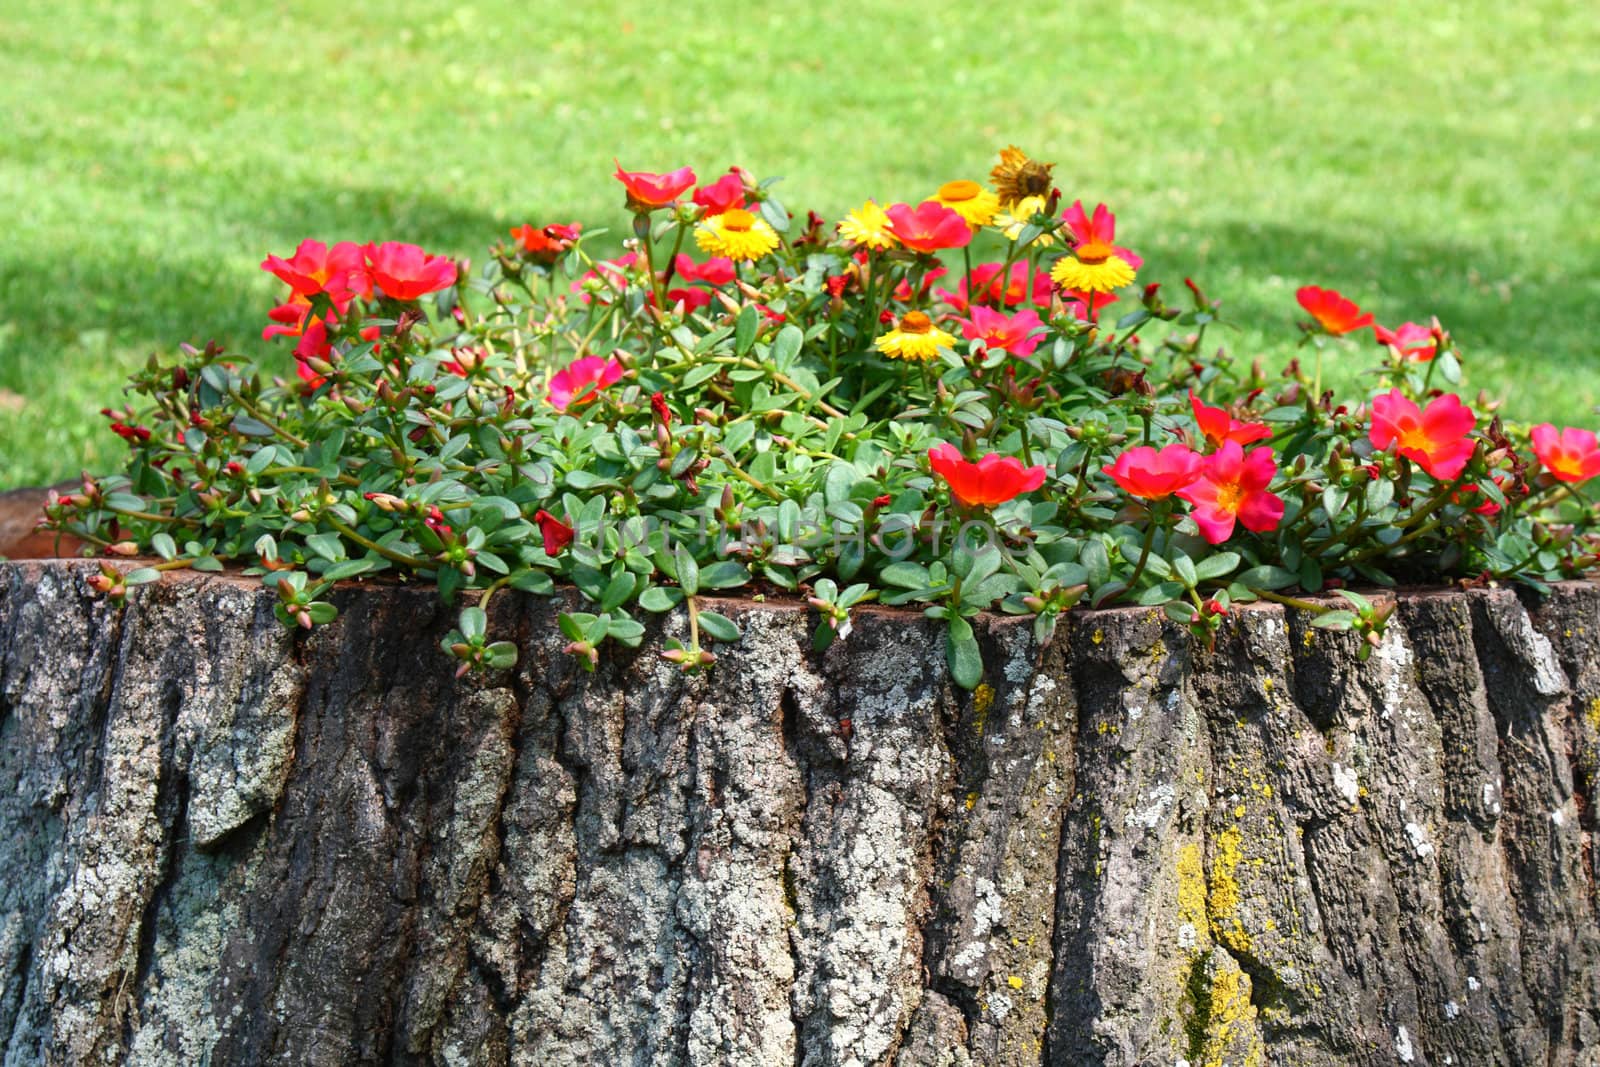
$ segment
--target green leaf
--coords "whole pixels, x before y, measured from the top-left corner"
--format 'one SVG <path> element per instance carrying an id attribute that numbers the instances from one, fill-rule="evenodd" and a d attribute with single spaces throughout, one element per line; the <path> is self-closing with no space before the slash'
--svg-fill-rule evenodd
<path id="1" fill-rule="evenodd" d="M 336 581 L 345 580 L 366 573 L 375 569 L 376 565 L 372 559 L 360 559 L 358 560 L 349 560 L 337 563 L 323 571 L 320 576 L 323 581 Z"/>
<path id="2" fill-rule="evenodd" d="M 1297 583 L 1298 577 L 1294 572 L 1278 566 L 1264 565 L 1251 568 L 1236 577 L 1237 583 L 1248 588 L 1275 590 L 1291 586 Z"/>
<path id="3" fill-rule="evenodd" d="M 1206 581 L 1219 579 L 1231 573 L 1242 561 L 1238 553 L 1227 551 L 1208 556 L 1194 567 L 1197 580 Z"/>
<path id="4" fill-rule="evenodd" d="M 708 565 L 699 571 L 699 584 L 701 588 L 714 589 L 729 588 L 745 584 L 749 581 L 749 572 L 744 566 L 733 560 L 723 560 Z"/>
<path id="5" fill-rule="evenodd" d="M 664 613 L 683 601 L 685 595 L 681 589 L 657 586 L 651 586 L 640 595 L 638 602 L 643 609 L 655 613 Z"/>
<path id="6" fill-rule="evenodd" d="M 128 587 L 152 583 L 160 579 L 160 572 L 152 568 L 145 567 L 128 572 L 123 578 L 123 585 Z"/>
<path id="7" fill-rule="evenodd" d="M 1088 571 L 1088 585 L 1097 590 L 1108 581 L 1110 576 L 1110 562 L 1104 543 L 1097 538 L 1092 538 L 1085 542 L 1080 553 L 1079 561 Z"/>
<path id="8" fill-rule="evenodd" d="M 345 548 L 339 535 L 330 531 L 308 535 L 305 540 L 308 547 L 319 556 L 333 563 L 342 562 L 346 557 Z"/>
<path id="9" fill-rule="evenodd" d="M 492 669 L 508 669 L 516 664 L 518 657 L 518 650 L 516 645 L 510 642 L 501 641 L 488 645 L 485 650 L 485 664 Z"/>
<path id="10" fill-rule="evenodd" d="M 748 353 L 754 342 L 759 324 L 759 311 L 752 305 L 747 305 L 742 308 L 736 321 L 734 354 L 741 357 Z"/>
<path id="11" fill-rule="evenodd" d="M 983 667 L 981 652 L 970 624 L 966 619 L 956 616 L 948 619 L 946 641 L 946 659 L 952 678 L 956 684 L 969 691 L 975 689 L 982 679 Z"/>
<path id="12" fill-rule="evenodd" d="M 643 625 L 632 619 L 619 616 L 611 618 L 608 624 L 608 635 L 622 644 L 629 647 L 636 647 L 640 644 L 645 633 L 645 629 Z"/>
<path id="13" fill-rule="evenodd" d="M 698 622 L 701 632 L 720 642 L 729 643 L 740 641 L 742 634 L 737 625 L 723 615 L 715 612 L 702 610 L 698 612 Z"/>
<path id="14" fill-rule="evenodd" d="M 176 558 L 177 548 L 173 538 L 165 532 L 158 532 L 151 537 L 151 548 L 164 560 L 170 561 Z"/>
<path id="15" fill-rule="evenodd" d="M 1365 502 L 1368 513 L 1378 513 L 1394 499 L 1394 487 L 1393 482 L 1386 478 L 1377 478 L 1368 482 L 1365 491 Z"/>
<path id="16" fill-rule="evenodd" d="M 486 632 L 487 622 L 487 617 L 484 611 L 475 605 L 461 609 L 458 626 L 465 639 L 470 643 L 480 641 Z"/>
<path id="17" fill-rule="evenodd" d="M 854 465 L 835 461 L 829 466 L 824 483 L 824 494 L 826 501 L 830 505 L 849 501 L 852 488 L 861 480 Z"/>
<path id="18" fill-rule="evenodd" d="M 692 596 L 699 591 L 699 568 L 697 562 L 686 546 L 680 544 L 675 547 L 674 559 L 677 581 L 685 595 Z"/>
<path id="19" fill-rule="evenodd" d="M 1177 576 L 1187 589 L 1191 589 L 1198 585 L 1199 581 L 1198 573 L 1194 563 L 1188 556 L 1180 552 L 1175 552 L 1170 561 Z"/>
<path id="20" fill-rule="evenodd" d="M 898 561 L 887 566 L 880 572 L 880 579 L 890 585 L 911 589 L 921 589 L 931 585 L 929 574 L 925 568 L 909 561 Z"/>
<path id="21" fill-rule="evenodd" d="M 1346 610 L 1331 610 L 1318 615 L 1312 622 L 1313 627 L 1331 629 L 1348 629 L 1356 620 L 1356 613 Z"/>
<path id="22" fill-rule="evenodd" d="M 333 621 L 338 615 L 337 609 L 333 604 L 323 601 L 319 601 L 308 605 L 307 612 L 315 624 L 324 625 Z"/>

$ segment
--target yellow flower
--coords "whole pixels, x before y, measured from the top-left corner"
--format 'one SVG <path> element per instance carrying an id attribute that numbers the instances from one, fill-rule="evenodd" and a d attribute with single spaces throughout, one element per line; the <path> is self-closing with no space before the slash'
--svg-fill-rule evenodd
<path id="1" fill-rule="evenodd" d="M 1136 275 L 1134 268 L 1114 251 L 1111 246 L 1099 241 L 1091 241 L 1078 246 L 1073 252 L 1057 261 L 1050 273 L 1051 279 L 1063 288 L 1090 293 L 1109 293 L 1132 282 Z"/>
<path id="2" fill-rule="evenodd" d="M 1017 240 L 1024 229 L 1035 215 L 1044 212 L 1046 202 L 1044 196 L 1031 196 L 1011 204 L 1008 210 L 997 214 L 994 220 L 995 226 L 1001 229 L 1005 237 L 1013 241 Z M 1029 244 L 1043 247 L 1054 243 L 1055 239 L 1054 234 L 1042 233 Z"/>
<path id="3" fill-rule="evenodd" d="M 714 256 L 723 256 L 738 262 L 757 259 L 779 247 L 779 237 L 766 221 L 741 208 L 731 208 L 717 215 L 704 219 L 695 233 L 696 242 L 702 250 Z"/>
<path id="4" fill-rule="evenodd" d="M 955 337 L 935 327 L 927 315 L 919 311 L 910 311 L 901 317 L 895 329 L 875 340 L 876 347 L 884 354 L 894 359 L 928 361 L 937 359 L 940 347 L 949 347 L 955 345 Z"/>
<path id="5" fill-rule="evenodd" d="M 1009 146 L 1000 152 L 1000 163 L 992 169 L 990 176 L 995 185 L 1000 204 L 1008 206 L 1031 197 L 1043 198 L 1051 190 L 1051 174 L 1054 164 L 1031 160 L 1019 149 L 1014 146 Z"/>
<path id="6" fill-rule="evenodd" d="M 869 200 L 860 208 L 849 213 L 838 225 L 839 234 L 846 240 L 869 249 L 881 250 L 889 248 L 898 243 L 889 227 L 890 221 L 886 213 L 876 202 Z"/>
<path id="7" fill-rule="evenodd" d="M 963 180 L 946 182 L 931 199 L 957 212 L 969 225 L 974 227 L 986 225 L 993 219 L 1000 206 L 996 196 L 975 182 Z"/>

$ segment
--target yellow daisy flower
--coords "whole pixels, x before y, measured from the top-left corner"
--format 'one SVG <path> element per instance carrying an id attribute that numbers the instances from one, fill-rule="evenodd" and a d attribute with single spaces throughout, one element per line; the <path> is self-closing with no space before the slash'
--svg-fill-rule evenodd
<path id="1" fill-rule="evenodd" d="M 1109 293 L 1132 282 L 1137 273 L 1127 261 L 1115 254 L 1113 247 L 1100 241 L 1091 241 L 1081 245 L 1070 254 L 1061 258 L 1051 269 L 1050 276 L 1061 288 L 1093 293 Z"/>
<path id="2" fill-rule="evenodd" d="M 945 183 L 931 199 L 955 211 L 972 227 L 987 225 L 995 216 L 1000 206 L 996 195 L 973 181 L 959 180 Z"/>
<path id="3" fill-rule="evenodd" d="M 885 211 L 876 202 L 869 200 L 860 208 L 847 214 L 838 225 L 838 231 L 841 237 L 850 242 L 870 249 L 881 250 L 892 247 L 898 243 L 890 228 L 890 221 Z"/>
<path id="4" fill-rule="evenodd" d="M 1044 196 L 1030 196 L 1011 204 L 1008 210 L 998 213 L 994 219 L 994 225 L 1002 231 L 1007 239 L 1015 241 L 1035 215 L 1044 212 L 1046 202 Z M 1052 233 L 1043 233 L 1034 239 L 1029 245 L 1042 247 L 1050 245 L 1056 241 Z"/>
<path id="5" fill-rule="evenodd" d="M 990 176 L 995 185 L 1000 203 L 1008 206 L 1032 197 L 1043 198 L 1051 190 L 1051 174 L 1054 164 L 1032 160 L 1016 146 L 1010 146 L 1000 151 L 1000 163 L 992 169 Z"/>
<path id="6" fill-rule="evenodd" d="M 936 327 L 927 315 L 919 311 L 910 311 L 901 317 L 895 329 L 875 340 L 876 347 L 884 354 L 892 358 L 904 360 L 931 361 L 938 357 L 940 347 L 954 346 L 956 338 Z"/>
<path id="7" fill-rule="evenodd" d="M 757 259 L 773 251 L 780 243 L 777 234 L 766 221 L 743 209 L 732 208 L 717 215 L 703 219 L 695 235 L 697 245 L 704 251 L 714 256 L 726 257 L 735 261 L 745 261 Z"/>

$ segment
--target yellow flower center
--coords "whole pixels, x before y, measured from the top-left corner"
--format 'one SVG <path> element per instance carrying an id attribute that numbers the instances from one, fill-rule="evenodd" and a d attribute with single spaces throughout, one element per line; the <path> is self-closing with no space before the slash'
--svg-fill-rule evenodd
<path id="1" fill-rule="evenodd" d="M 1242 488 L 1236 483 L 1228 483 L 1218 487 L 1216 498 L 1216 504 L 1219 509 L 1233 513 L 1237 513 L 1243 496 Z"/>
<path id="2" fill-rule="evenodd" d="M 1093 240 L 1080 245 L 1074 252 L 1075 257 L 1082 263 L 1089 265 L 1100 265 L 1107 261 L 1114 253 L 1113 246 L 1097 240 Z"/>
<path id="3" fill-rule="evenodd" d="M 747 232 L 752 229 L 756 221 L 756 216 L 745 210 L 734 207 L 723 212 L 721 216 L 721 225 L 723 229 L 738 232 Z"/>
<path id="4" fill-rule="evenodd" d="M 947 201 L 962 201 L 974 199 L 980 194 L 981 188 L 976 182 L 965 180 L 958 180 L 945 183 L 939 189 L 939 199 Z"/>
<path id="5" fill-rule="evenodd" d="M 928 334 L 932 328 L 932 321 L 927 315 L 919 311 L 910 311 L 900 318 L 898 327 L 902 332 L 918 334 Z"/>
<path id="6" fill-rule="evenodd" d="M 1421 426 L 1415 426 L 1404 429 L 1398 436 L 1399 444 L 1404 448 L 1427 452 L 1431 450 L 1433 443 Z"/>

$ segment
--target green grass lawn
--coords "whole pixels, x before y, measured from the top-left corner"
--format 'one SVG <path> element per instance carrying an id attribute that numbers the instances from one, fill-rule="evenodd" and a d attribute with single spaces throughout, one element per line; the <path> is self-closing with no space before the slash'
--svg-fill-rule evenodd
<path id="1" fill-rule="evenodd" d="M 253 351 L 278 285 L 255 268 L 266 251 L 288 254 L 302 237 L 411 240 L 436 251 L 475 253 L 521 221 L 624 222 L 610 159 L 653 171 L 691 163 L 707 178 L 738 161 L 760 175 L 785 174 L 788 206 L 836 215 L 866 198 L 917 200 L 951 177 L 984 177 L 997 149 L 1010 141 L 1053 162 L 1066 196 L 1108 201 L 1119 214 L 1119 237 L 1148 257 L 1142 280 L 1198 278 L 1251 328 L 1230 336 L 1235 352 L 1281 359 L 1293 340 L 1293 288 L 1310 282 L 1340 288 L 1391 323 L 1437 313 L 1465 344 L 1470 385 L 1505 399 L 1512 416 L 1597 425 L 1600 314 L 1600 20 L 1583 4 L 1527 2 L 1041 5 L 1027 18 L 993 6 L 949 3 L 830 5 L 673 4 L 445 3 L 342 3 L 143 2 L 10 5 L 0 23 L 0 488 L 114 466 L 124 448 L 93 411 L 117 399 L 123 372 L 155 351 L 213 338 Z"/>

